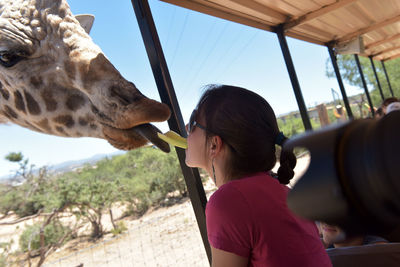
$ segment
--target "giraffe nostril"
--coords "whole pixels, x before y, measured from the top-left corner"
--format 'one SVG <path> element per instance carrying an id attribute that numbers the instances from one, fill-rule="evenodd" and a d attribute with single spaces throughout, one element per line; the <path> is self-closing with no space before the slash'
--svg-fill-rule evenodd
<path id="1" fill-rule="evenodd" d="M 120 103 L 124 105 L 128 105 L 138 101 L 142 99 L 143 95 L 139 93 L 139 92 L 135 87 L 135 90 L 132 90 L 132 88 L 122 88 L 119 86 L 114 85 L 109 88 L 110 94 L 111 97 L 117 99 Z"/>

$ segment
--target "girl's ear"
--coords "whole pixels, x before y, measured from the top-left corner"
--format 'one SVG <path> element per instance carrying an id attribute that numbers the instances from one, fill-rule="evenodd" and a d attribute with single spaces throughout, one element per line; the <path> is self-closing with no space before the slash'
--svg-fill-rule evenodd
<path id="1" fill-rule="evenodd" d="M 209 149 L 211 156 L 216 157 L 220 152 L 222 148 L 223 143 L 221 138 L 218 136 L 213 136 L 210 140 L 210 151 Z"/>

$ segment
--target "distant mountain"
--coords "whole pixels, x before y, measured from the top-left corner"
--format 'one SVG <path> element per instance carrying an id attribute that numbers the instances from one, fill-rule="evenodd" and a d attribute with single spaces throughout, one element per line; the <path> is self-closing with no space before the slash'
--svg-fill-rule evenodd
<path id="1" fill-rule="evenodd" d="M 110 158 L 114 156 L 121 155 L 127 152 L 123 151 L 118 151 L 110 154 L 97 154 L 89 158 L 79 160 L 69 161 L 68 161 L 51 166 L 49 166 L 49 170 L 60 173 L 71 171 L 86 164 L 90 165 L 94 164 L 98 161 L 106 158 Z"/>
<path id="2" fill-rule="evenodd" d="M 121 155 L 127 153 L 124 151 L 118 151 L 113 153 L 107 154 L 97 154 L 89 158 L 84 158 L 86 159 L 68 161 L 64 162 L 54 165 L 48 166 L 48 170 L 52 171 L 50 172 L 61 173 L 68 172 L 80 167 L 86 164 L 90 164 L 90 165 L 94 164 L 98 161 L 106 158 L 110 158 L 114 156 Z M 0 177 L 0 182 L 5 181 L 6 181 L 14 176 L 12 175 L 6 175 Z M 34 169 L 33 172 L 36 173 L 38 172 L 38 169 Z"/>

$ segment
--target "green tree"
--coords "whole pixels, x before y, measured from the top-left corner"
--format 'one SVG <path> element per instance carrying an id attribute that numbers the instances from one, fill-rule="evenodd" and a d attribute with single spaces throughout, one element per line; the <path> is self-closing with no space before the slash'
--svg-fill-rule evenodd
<path id="1" fill-rule="evenodd" d="M 41 247 L 40 240 L 40 232 L 42 227 L 43 221 L 27 227 L 23 232 L 19 239 L 20 249 L 25 252 L 31 251 L 32 255 L 36 253 L 38 254 Z M 63 241 L 58 245 L 60 245 L 68 240 L 62 237 L 69 231 L 68 227 L 63 226 L 59 221 L 55 221 L 43 227 L 44 231 L 44 245 L 47 246 L 51 245 L 55 245 L 59 243 L 60 239 Z"/>
<path id="2" fill-rule="evenodd" d="M 103 236 L 105 232 L 102 223 L 102 218 L 105 212 L 109 212 L 114 225 L 111 208 L 112 204 L 121 199 L 121 184 L 118 178 L 116 178 L 110 160 L 106 159 L 98 162 L 95 166 L 86 165 L 81 171 L 67 173 L 58 178 L 57 183 L 59 195 L 58 198 L 53 200 L 56 206 L 68 205 L 73 207 L 73 212 L 77 219 L 84 218 L 89 221 L 92 227 L 92 238 L 99 238 Z"/>
<path id="3" fill-rule="evenodd" d="M 36 265 L 38 267 L 42 266 L 48 256 L 57 248 L 61 247 L 71 237 L 72 229 L 69 228 L 63 225 L 57 217 L 59 211 L 56 210 L 52 213 L 43 221 L 27 227 L 24 231 L 20 237 L 19 241 L 20 249 L 28 254 L 28 262 L 31 267 L 31 263 L 30 259 L 33 257 L 39 256 L 39 260 Z"/>
<path id="4" fill-rule="evenodd" d="M 29 161 L 26 157 L 26 160 L 21 152 L 9 152 L 5 157 L 5 159 L 11 162 L 16 163 L 20 166 L 19 167 L 15 172 L 14 178 L 18 179 L 28 179 L 32 174 L 32 170 L 34 166 L 35 165 L 28 165 Z"/>
<path id="5" fill-rule="evenodd" d="M 44 203 L 46 200 L 45 192 L 49 181 L 49 176 L 46 166 L 39 169 L 36 175 L 34 175 L 32 170 L 33 166 L 28 167 L 29 160 L 24 158 L 21 152 L 10 152 L 5 158 L 8 160 L 19 164 L 19 168 L 15 172 L 15 178 L 11 183 L 0 186 L 0 212 L 6 216 L 10 211 L 14 211 L 19 217 L 23 217 L 36 214 L 37 213 L 44 208 Z"/>
<path id="6" fill-rule="evenodd" d="M 20 245 L 23 251 L 28 253 L 28 260 L 30 265 L 30 258 L 39 255 L 39 260 L 36 266 L 41 266 L 44 262 L 48 255 L 52 252 L 64 242 L 71 237 L 72 233 L 77 229 L 76 225 L 71 229 L 62 225 L 59 219 L 59 214 L 70 206 L 70 202 L 66 201 L 62 194 L 58 189 L 58 185 L 56 177 L 51 176 L 45 167 L 40 168 L 36 174 L 33 174 L 32 167 L 27 168 L 29 160 L 24 158 L 21 152 L 17 153 L 13 152 L 7 155 L 6 158 L 11 161 L 19 164 L 19 168 L 15 174 L 24 179 L 19 183 L 10 184 L 0 187 L 1 192 L 0 199 L 0 209 L 3 214 L 13 211 L 22 218 L 17 220 L 17 222 L 24 220 L 30 215 L 38 215 L 40 212 L 42 216 L 46 216 L 44 221 L 26 229 L 20 239 Z"/>
<path id="7" fill-rule="evenodd" d="M 149 148 L 143 148 L 128 152 L 126 155 L 115 158 L 115 165 L 119 168 L 118 176 L 124 186 L 121 191 L 123 195 L 123 199 L 129 204 L 130 212 L 135 215 L 140 216 L 152 205 L 157 204 L 165 204 L 169 194 L 174 192 L 174 196 L 179 197 L 186 196 L 187 192 L 186 187 L 176 154 L 174 151 L 168 154 L 164 153 L 157 149 Z"/>
<path id="8" fill-rule="evenodd" d="M 13 242 L 0 242 L 0 249 L 1 253 L 0 258 L 0 267 L 3 267 L 10 266 L 9 262 L 8 261 L 9 255 L 10 257 L 10 251 L 9 253 L 12 243 Z"/>
<path id="9" fill-rule="evenodd" d="M 77 171 L 62 174 L 57 176 L 49 174 L 46 168 L 41 168 L 38 173 L 34 175 L 31 169 L 27 169 L 28 161 L 21 153 L 10 153 L 8 159 L 20 164 L 19 172 L 24 174 L 24 181 L 16 186 L 5 185 L 0 187 L 0 210 L 6 214 L 10 211 L 14 211 L 22 217 L 40 212 L 46 219 L 38 226 L 29 230 L 21 240 L 21 247 L 26 251 L 27 238 L 32 249 L 28 249 L 29 259 L 36 253 L 40 256 L 39 264 L 42 264 L 48 255 L 64 240 L 70 237 L 81 226 L 88 221 L 91 225 L 91 237 L 96 238 L 102 237 L 106 231 L 102 224 L 102 219 L 105 215 L 109 214 L 114 227 L 113 234 L 123 230 L 122 223 L 114 223 L 112 207 L 115 203 L 128 203 L 134 215 L 140 216 L 152 206 L 168 203 L 169 198 L 186 196 L 187 192 L 182 173 L 175 153 L 166 154 L 157 149 L 148 147 L 135 150 L 114 158 L 102 160 L 92 166 L 88 165 Z M 64 228 L 59 219 L 61 212 L 76 215 L 76 224 L 67 231 L 60 231 Z M 56 241 L 46 241 L 47 235 L 54 236 Z M 39 236 L 31 237 L 39 231 Z M 37 238 L 39 238 L 39 249 Z"/>
<path id="10" fill-rule="evenodd" d="M 17 211 L 21 205 L 23 201 L 23 195 L 22 191 L 17 189 L 18 188 L 10 184 L 3 184 L 1 185 L 0 186 L 0 213 L 3 214 L 3 217 L 7 216 L 11 211 Z"/>
<path id="11" fill-rule="evenodd" d="M 351 85 L 356 86 L 360 88 L 360 93 L 364 92 L 364 89 L 355 59 L 353 55 L 338 55 L 338 65 L 343 79 L 347 81 Z M 382 101 L 375 76 L 370 62 L 369 58 L 359 56 L 360 61 L 374 107 L 379 107 Z M 394 95 L 398 97 L 400 96 L 400 74 L 397 69 L 400 63 L 400 59 L 396 59 L 385 62 L 385 66 L 389 76 L 390 82 Z M 381 63 L 377 61 L 374 61 L 378 76 L 385 98 L 391 97 L 391 95 L 384 71 Z M 326 75 L 329 77 L 336 78 L 331 62 L 328 58 L 326 64 Z"/>
<path id="12" fill-rule="evenodd" d="M 284 118 L 278 118 L 277 120 L 279 129 L 289 138 L 293 136 L 294 135 L 299 134 L 305 131 L 303 123 L 301 117 L 294 114 L 294 113 L 289 115 Z M 310 121 L 313 128 L 314 129 L 318 128 L 319 126 L 319 122 L 314 121 L 316 120 L 311 119 Z"/>

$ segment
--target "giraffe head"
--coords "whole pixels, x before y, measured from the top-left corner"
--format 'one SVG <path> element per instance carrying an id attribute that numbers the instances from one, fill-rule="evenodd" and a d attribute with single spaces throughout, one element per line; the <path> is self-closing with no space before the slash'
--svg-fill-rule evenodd
<path id="1" fill-rule="evenodd" d="M 167 106 L 144 96 L 132 83 L 124 79 L 104 55 L 99 47 L 93 43 L 87 32 L 91 26 L 84 17 L 77 18 L 73 16 L 65 0 L 0 0 L 0 122 L 8 121 L 39 132 L 61 136 L 74 137 L 86 136 L 106 139 L 115 147 L 126 150 L 135 148 L 151 142 L 165 151 L 169 150 L 168 145 L 157 137 L 158 129 L 149 123 L 164 121 L 170 117 L 170 111 Z"/>

